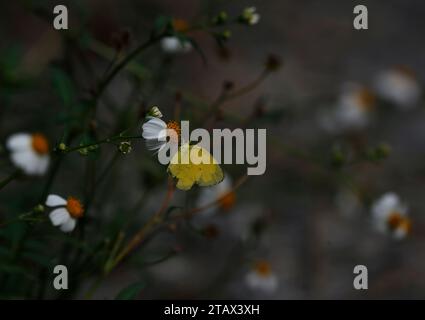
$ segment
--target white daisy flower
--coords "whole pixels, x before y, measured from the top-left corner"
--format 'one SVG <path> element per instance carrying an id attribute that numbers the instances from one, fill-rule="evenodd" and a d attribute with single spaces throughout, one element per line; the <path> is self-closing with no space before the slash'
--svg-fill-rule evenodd
<path id="1" fill-rule="evenodd" d="M 6 146 L 9 150 L 12 163 L 17 167 L 23 170 L 23 172 L 29 175 L 42 175 L 46 173 L 50 162 L 49 149 L 49 145 L 48 141 L 44 135 L 36 133 L 35 134 L 21 133 L 10 135 L 6 142 Z"/>
<path id="2" fill-rule="evenodd" d="M 192 49 L 192 44 L 188 41 L 182 40 L 177 37 L 173 36 L 167 36 L 169 37 L 164 37 L 161 41 L 161 45 L 162 49 L 164 52 L 173 54 L 178 53 L 186 53 L 191 51 Z"/>
<path id="3" fill-rule="evenodd" d="M 406 67 L 397 67 L 382 72 L 375 78 L 375 88 L 378 94 L 383 98 L 394 104 L 400 108 L 405 110 L 414 107 L 417 103 L 421 95 L 421 89 L 414 73 Z"/>
<path id="4" fill-rule="evenodd" d="M 321 114 L 319 120 L 320 125 L 326 130 L 330 132 L 339 132 L 347 130 L 360 129 L 364 128 L 370 123 L 371 113 L 375 106 L 375 97 L 373 93 L 365 87 L 355 84 L 346 84 L 343 88 L 336 107 L 332 110 Z"/>
<path id="5" fill-rule="evenodd" d="M 260 19 L 261 16 L 257 12 L 255 7 L 247 7 L 249 8 L 245 8 L 241 16 L 242 20 L 248 24 L 250 25 L 254 25 L 258 23 Z"/>
<path id="6" fill-rule="evenodd" d="M 84 208 L 79 200 L 73 197 L 68 197 L 66 200 L 58 195 L 50 194 L 47 198 L 45 205 L 49 207 L 53 207 L 53 209 L 49 215 L 50 220 L 54 226 L 58 226 L 64 232 L 70 232 L 76 227 L 77 219 L 82 217 L 84 212 Z"/>
<path id="7" fill-rule="evenodd" d="M 252 270 L 248 272 L 245 279 L 248 287 L 254 290 L 258 290 L 262 291 L 266 293 L 271 293 L 275 292 L 278 287 L 278 280 L 277 276 L 273 273 L 269 263 L 266 261 L 258 261 L 254 266 Z"/>
<path id="8" fill-rule="evenodd" d="M 146 142 L 148 150 L 158 152 L 167 142 L 166 138 L 168 135 L 172 139 L 171 143 L 178 143 L 178 139 L 180 136 L 181 131 L 180 127 L 178 123 L 174 121 L 170 121 L 167 123 L 160 119 L 155 117 L 147 117 L 148 121 L 145 122 L 142 127 L 143 132 L 142 135 Z M 172 130 L 173 134 L 169 131 Z"/>
<path id="9" fill-rule="evenodd" d="M 234 206 L 236 198 L 235 192 L 232 191 L 232 187 L 233 183 L 231 178 L 227 173 L 222 181 L 214 186 L 207 188 L 202 188 L 199 196 L 197 202 L 197 207 L 203 207 L 217 200 L 218 204 L 214 207 L 210 207 L 202 211 L 201 214 L 204 216 L 209 216 L 215 213 L 219 209 L 226 211 L 230 210 Z"/>
<path id="10" fill-rule="evenodd" d="M 376 227 L 380 232 L 386 233 L 390 233 L 397 239 L 402 239 L 410 232 L 411 222 L 407 215 L 408 211 L 407 206 L 402 203 L 397 194 L 390 192 L 383 195 L 373 203 L 371 210 L 373 219 Z"/>

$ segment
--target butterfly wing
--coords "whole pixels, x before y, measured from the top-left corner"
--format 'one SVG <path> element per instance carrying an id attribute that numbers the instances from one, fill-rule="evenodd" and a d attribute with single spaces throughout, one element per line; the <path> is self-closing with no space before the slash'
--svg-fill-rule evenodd
<path id="1" fill-rule="evenodd" d="M 224 174 L 218 163 L 208 151 L 196 145 L 190 146 L 185 145 L 179 148 L 179 150 L 172 159 L 168 167 L 168 172 L 178 180 L 176 186 L 178 188 L 182 190 L 190 190 L 195 183 L 201 186 L 210 186 L 220 183 L 224 178 Z M 180 160 L 185 158 L 189 159 L 188 164 Z"/>

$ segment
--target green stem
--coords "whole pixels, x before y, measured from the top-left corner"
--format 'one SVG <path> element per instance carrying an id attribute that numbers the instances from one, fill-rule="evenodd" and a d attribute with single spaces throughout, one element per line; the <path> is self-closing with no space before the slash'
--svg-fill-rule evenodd
<path id="1" fill-rule="evenodd" d="M 21 170 L 17 169 L 19 170 L 17 170 L 11 174 L 11 175 L 0 182 L 0 191 L 3 188 L 15 179 L 19 177 L 21 174 Z"/>
<path id="2" fill-rule="evenodd" d="M 95 99 L 96 100 L 100 97 L 103 92 L 110 83 L 119 72 L 122 69 L 133 59 L 138 55 L 144 50 L 152 45 L 158 41 L 164 36 L 160 35 L 156 37 L 152 37 L 147 41 L 133 50 L 132 52 L 128 54 L 128 56 L 115 66 L 109 74 L 101 83 L 98 88 Z"/>
<path id="3" fill-rule="evenodd" d="M 69 148 L 65 149 L 62 153 L 69 153 L 75 151 L 81 150 L 87 148 L 100 145 L 100 144 L 111 143 L 117 141 L 136 139 L 140 139 L 143 138 L 142 135 L 128 136 L 116 135 L 118 136 L 115 136 L 103 139 L 96 142 Z"/>
<path id="4" fill-rule="evenodd" d="M 146 235 L 152 231 L 156 227 L 160 225 L 163 221 L 164 217 L 164 213 L 167 209 L 168 205 L 172 198 L 174 193 L 174 185 L 171 177 L 168 181 L 168 188 L 167 193 L 160 208 L 133 237 L 115 257 L 105 270 L 105 274 L 109 274 L 122 260 L 126 257 L 145 239 Z"/>
<path id="5" fill-rule="evenodd" d="M 30 211 L 19 215 L 18 217 L 7 221 L 2 223 L 0 223 L 0 228 L 3 227 L 4 227 L 12 223 L 20 221 L 40 221 L 40 218 L 31 217 L 34 213 L 34 211 Z"/>

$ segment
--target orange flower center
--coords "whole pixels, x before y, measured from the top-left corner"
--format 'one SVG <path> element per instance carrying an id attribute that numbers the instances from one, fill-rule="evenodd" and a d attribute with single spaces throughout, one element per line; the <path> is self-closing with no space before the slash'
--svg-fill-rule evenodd
<path id="1" fill-rule="evenodd" d="M 259 261 L 254 265 L 255 270 L 260 276 L 265 277 L 269 276 L 271 273 L 271 268 L 270 264 L 266 261 Z"/>
<path id="2" fill-rule="evenodd" d="M 234 205 L 236 200 L 236 196 L 235 192 L 231 191 L 232 192 L 229 192 L 223 196 L 218 200 L 219 206 L 225 211 L 229 211 Z"/>
<path id="3" fill-rule="evenodd" d="M 177 143 L 181 133 L 181 129 L 179 125 L 176 121 L 171 121 L 167 123 L 167 130 L 173 131 L 174 131 L 174 134 L 170 134 L 170 132 L 168 131 L 169 134 L 171 138 L 172 142 Z"/>
<path id="4" fill-rule="evenodd" d="M 360 108 L 361 108 L 366 111 L 370 111 L 374 107 L 376 102 L 376 98 L 374 94 L 369 90 L 365 88 L 363 88 L 357 93 L 357 97 Z"/>
<path id="5" fill-rule="evenodd" d="M 187 21 L 183 19 L 173 19 L 172 22 L 173 27 L 175 31 L 179 32 L 183 32 L 187 30 L 189 27 L 189 25 Z"/>
<path id="6" fill-rule="evenodd" d="M 416 76 L 413 70 L 408 67 L 403 65 L 399 65 L 394 68 L 395 71 L 400 72 L 398 73 L 412 80 L 416 80 Z"/>
<path id="7" fill-rule="evenodd" d="M 398 212 L 394 212 L 390 214 L 390 215 L 387 222 L 389 227 L 392 231 L 398 230 L 402 230 L 407 233 L 409 233 L 411 228 L 411 223 L 410 219 L 402 215 Z"/>
<path id="8" fill-rule="evenodd" d="M 83 216 L 84 210 L 84 209 L 80 201 L 77 199 L 73 197 L 68 197 L 66 206 L 68 211 L 73 218 L 80 218 Z"/>
<path id="9" fill-rule="evenodd" d="M 49 151 L 49 145 L 47 140 L 44 135 L 36 133 L 32 135 L 32 142 L 31 140 L 33 150 L 37 153 L 41 155 L 47 154 Z"/>

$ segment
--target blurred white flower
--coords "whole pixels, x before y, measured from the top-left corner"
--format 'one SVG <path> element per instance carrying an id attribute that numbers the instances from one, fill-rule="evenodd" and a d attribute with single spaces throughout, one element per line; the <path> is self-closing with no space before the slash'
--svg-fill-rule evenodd
<path id="1" fill-rule="evenodd" d="M 166 138 L 169 133 L 171 138 L 176 139 L 175 143 L 178 143 L 178 138 L 180 135 L 180 127 L 177 122 L 171 121 L 167 123 L 160 119 L 156 117 L 149 117 L 148 115 L 147 120 L 142 126 L 143 133 L 142 134 L 143 138 L 145 139 L 148 150 L 153 151 L 159 151 L 167 142 Z M 168 130 L 173 130 L 175 134 L 172 136 Z M 159 114 L 160 112 L 158 108 Z"/>
<path id="2" fill-rule="evenodd" d="M 40 134 L 17 133 L 10 136 L 6 142 L 6 146 L 10 151 L 11 162 L 17 167 L 23 170 L 27 175 L 42 175 L 46 173 L 50 162 L 49 149 L 49 145 L 48 141 L 44 135 Z"/>
<path id="3" fill-rule="evenodd" d="M 60 230 L 64 232 L 71 232 L 75 228 L 76 224 L 76 219 L 81 218 L 84 212 L 84 209 L 80 201 L 72 197 L 68 197 L 67 200 L 57 195 L 50 194 L 47 198 L 45 205 L 49 207 L 53 207 L 53 209 L 49 215 L 50 220 L 54 226 L 59 226 Z"/>
<path id="4" fill-rule="evenodd" d="M 404 110 L 414 107 L 417 103 L 421 94 L 421 89 L 414 73 L 406 67 L 396 67 L 379 73 L 374 82 L 375 89 L 378 95 Z"/>
<path id="5" fill-rule="evenodd" d="M 411 222 L 407 215 L 408 210 L 406 206 L 402 203 L 397 194 L 390 192 L 383 195 L 373 203 L 371 210 L 374 222 L 376 227 L 380 232 L 392 234 L 396 239 L 401 239 L 405 237 L 409 232 L 411 227 Z"/>
<path id="6" fill-rule="evenodd" d="M 192 49 L 192 44 L 188 41 L 182 40 L 177 37 L 173 36 L 167 36 L 169 37 L 164 37 L 161 41 L 161 46 L 164 52 L 173 54 L 176 53 L 186 53 L 191 51 Z"/>
<path id="7" fill-rule="evenodd" d="M 343 88 L 336 106 L 332 109 L 319 115 L 319 123 L 324 129 L 332 133 L 355 129 L 361 129 L 367 126 L 370 121 L 372 111 L 375 106 L 375 95 L 367 88 L 357 84 L 350 83 L 345 85 Z"/>
<path id="8" fill-rule="evenodd" d="M 201 211 L 201 215 L 205 216 L 209 216 L 215 213 L 219 209 L 226 211 L 230 210 L 234 206 L 236 198 L 235 194 L 232 190 L 232 185 L 233 183 L 231 177 L 226 173 L 223 181 L 214 186 L 207 188 L 202 188 L 199 196 L 197 202 L 197 207 L 203 207 L 208 205 L 217 200 L 218 200 L 216 205 L 205 209 L 206 210 Z"/>
<path id="9" fill-rule="evenodd" d="M 245 8 L 241 16 L 242 20 L 248 24 L 250 25 L 254 25 L 258 23 L 260 19 L 261 16 L 257 12 L 255 7 L 247 7 L 249 8 Z"/>
<path id="10" fill-rule="evenodd" d="M 254 266 L 252 270 L 247 273 L 246 278 L 246 282 L 249 288 L 262 291 L 266 293 L 271 293 L 275 292 L 278 287 L 278 280 L 277 276 L 273 273 L 269 263 L 266 261 L 258 261 Z"/>

